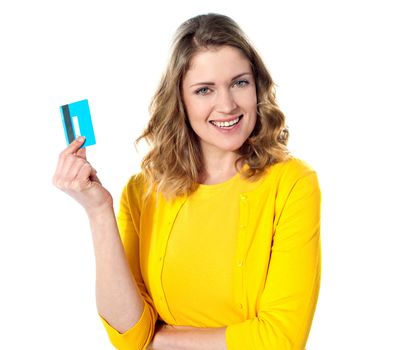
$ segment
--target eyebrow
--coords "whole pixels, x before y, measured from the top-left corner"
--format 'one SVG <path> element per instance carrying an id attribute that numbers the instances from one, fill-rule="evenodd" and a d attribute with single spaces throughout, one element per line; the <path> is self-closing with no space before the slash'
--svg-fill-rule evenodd
<path id="1" fill-rule="evenodd" d="M 215 85 L 215 83 L 213 82 L 200 82 L 192 84 L 189 86 L 191 87 L 199 85 Z M 246 72 L 239 74 L 235 76 L 230 80 L 233 81 L 243 76 L 247 75 L 251 75 L 253 74 L 249 72 Z"/>

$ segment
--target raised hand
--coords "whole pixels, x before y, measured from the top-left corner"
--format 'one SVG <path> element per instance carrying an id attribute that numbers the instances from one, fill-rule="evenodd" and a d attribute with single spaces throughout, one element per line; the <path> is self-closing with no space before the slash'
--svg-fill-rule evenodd
<path id="1" fill-rule="evenodd" d="M 97 176 L 97 172 L 86 159 L 86 149 L 81 147 L 84 141 L 84 137 L 79 137 L 69 145 L 65 150 L 60 153 L 56 170 L 53 179 L 53 184 L 58 188 L 68 194 L 83 206 L 88 214 L 93 214 L 109 207 L 113 205 L 113 200 L 111 195 L 102 185 Z"/>

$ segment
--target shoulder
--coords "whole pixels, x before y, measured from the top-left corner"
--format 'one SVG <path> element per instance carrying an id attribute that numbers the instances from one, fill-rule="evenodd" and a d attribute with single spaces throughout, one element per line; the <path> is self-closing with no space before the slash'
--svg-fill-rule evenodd
<path id="1" fill-rule="evenodd" d="M 275 164 L 269 168 L 265 175 L 270 177 L 272 180 L 277 182 L 281 185 L 293 185 L 301 179 L 309 177 L 317 178 L 317 174 L 313 167 L 303 160 L 296 158 L 291 158 L 291 159 Z"/>
<path id="2" fill-rule="evenodd" d="M 140 204 L 144 198 L 147 189 L 145 177 L 142 171 L 138 173 L 134 174 L 128 179 L 123 189 L 122 196 L 126 201 L 130 203 L 135 202 L 136 204 Z"/>
<path id="3" fill-rule="evenodd" d="M 145 179 L 143 171 L 132 175 L 128 180 L 126 186 L 127 187 L 131 189 L 133 189 L 137 191 L 139 190 L 143 190 L 145 187 L 146 182 Z"/>
<path id="4" fill-rule="evenodd" d="M 303 160 L 296 158 L 294 158 L 281 165 L 278 188 L 277 193 L 279 194 L 279 198 L 284 202 L 290 198 L 293 202 L 301 203 L 309 208 L 314 208 L 320 204 L 321 198 L 321 194 L 317 174 L 313 167 Z"/>
<path id="5" fill-rule="evenodd" d="M 318 184 L 317 174 L 313 167 L 303 160 L 296 158 L 291 158 L 285 161 L 277 163 L 269 167 L 266 171 L 261 182 L 262 186 L 265 190 L 275 192 L 277 196 L 288 196 L 294 188 L 305 187 L 311 190 L 318 190 L 319 185 Z"/>
<path id="6" fill-rule="evenodd" d="M 270 167 L 270 173 L 274 173 L 276 175 L 280 177 L 299 178 L 316 173 L 313 167 L 303 160 L 296 158 L 291 158 L 291 159 L 275 164 Z"/>

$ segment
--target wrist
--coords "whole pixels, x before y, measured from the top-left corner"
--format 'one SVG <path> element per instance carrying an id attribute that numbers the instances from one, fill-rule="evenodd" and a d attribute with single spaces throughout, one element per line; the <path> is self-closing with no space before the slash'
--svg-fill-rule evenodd
<path id="1" fill-rule="evenodd" d="M 113 204 L 112 202 L 110 203 L 105 203 L 100 206 L 89 208 L 85 208 L 85 210 L 90 222 L 96 222 L 94 221 L 102 220 L 106 217 L 111 214 L 114 216 L 114 211 Z"/>

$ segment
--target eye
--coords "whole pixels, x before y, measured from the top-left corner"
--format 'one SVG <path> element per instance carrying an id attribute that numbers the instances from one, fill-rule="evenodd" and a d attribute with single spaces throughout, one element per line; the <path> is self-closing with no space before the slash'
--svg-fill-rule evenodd
<path id="1" fill-rule="evenodd" d="M 249 81 L 244 79 L 242 79 L 237 81 L 236 81 L 233 86 L 236 86 L 240 88 L 247 86 L 249 83 Z"/>
<path id="2" fill-rule="evenodd" d="M 209 93 L 210 91 L 211 90 L 207 87 L 202 87 L 202 88 L 195 90 L 195 94 L 200 95 L 205 95 Z"/>

